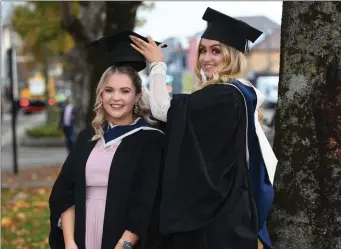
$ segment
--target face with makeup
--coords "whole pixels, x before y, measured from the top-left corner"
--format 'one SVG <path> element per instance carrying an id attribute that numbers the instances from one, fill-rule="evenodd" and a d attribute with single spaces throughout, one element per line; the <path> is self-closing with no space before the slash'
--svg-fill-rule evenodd
<path id="1" fill-rule="evenodd" d="M 141 93 L 137 94 L 136 89 L 130 77 L 127 74 L 115 73 L 109 76 L 104 86 L 101 97 L 102 99 L 103 107 L 107 115 L 107 119 L 111 121 L 115 125 L 123 125 L 130 124 L 133 120 L 133 108 L 135 103 L 137 103 L 141 96 Z"/>
<path id="2" fill-rule="evenodd" d="M 219 41 L 211 40 L 203 38 L 202 38 L 199 45 L 199 58 L 198 58 L 201 69 L 203 70 L 206 77 L 211 78 L 213 74 L 217 69 L 217 68 L 223 60 L 223 55 L 221 46 Z"/>

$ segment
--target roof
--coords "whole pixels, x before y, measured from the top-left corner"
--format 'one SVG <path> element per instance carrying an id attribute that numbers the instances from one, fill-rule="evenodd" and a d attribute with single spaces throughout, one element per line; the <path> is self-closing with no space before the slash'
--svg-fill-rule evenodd
<path id="1" fill-rule="evenodd" d="M 270 31 L 271 30 L 280 28 L 280 25 L 265 16 L 242 16 L 240 17 L 235 17 L 235 18 L 245 22 L 254 27 L 264 32 Z"/>
<path id="2" fill-rule="evenodd" d="M 280 28 L 276 28 L 278 29 L 274 29 L 268 36 L 266 36 L 264 40 L 255 45 L 252 49 L 252 51 L 258 50 L 256 51 L 275 50 L 280 50 L 280 44 L 281 30 Z"/>

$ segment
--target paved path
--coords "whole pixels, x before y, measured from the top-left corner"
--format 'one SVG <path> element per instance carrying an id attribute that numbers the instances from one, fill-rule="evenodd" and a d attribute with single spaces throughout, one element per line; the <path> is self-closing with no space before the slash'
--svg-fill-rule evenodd
<path id="1" fill-rule="evenodd" d="M 44 148 L 24 147 L 19 145 L 20 138 L 24 136 L 26 129 L 39 125 L 44 123 L 46 118 L 45 113 L 37 113 L 39 114 L 25 115 L 19 114 L 18 118 L 17 129 L 17 144 L 18 146 L 17 151 L 19 172 L 21 168 L 29 168 L 45 166 L 54 166 L 64 162 L 67 156 L 66 148 Z M 10 115 L 6 115 L 1 126 L 2 131 L 1 136 L 1 170 L 3 171 L 12 170 L 13 166 L 12 134 L 10 125 L 11 119 Z"/>

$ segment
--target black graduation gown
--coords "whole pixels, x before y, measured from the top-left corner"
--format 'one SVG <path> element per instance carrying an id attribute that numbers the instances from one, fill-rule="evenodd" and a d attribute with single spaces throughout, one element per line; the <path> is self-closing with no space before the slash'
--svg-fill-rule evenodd
<path id="1" fill-rule="evenodd" d="M 158 223 L 160 200 L 160 183 L 162 171 L 162 155 L 164 134 L 155 130 L 141 130 L 124 138 L 118 148 L 113 159 L 109 175 L 105 216 L 103 228 L 102 249 L 113 249 L 126 229 L 138 235 L 140 239 L 133 249 L 156 248 L 159 242 Z M 78 249 L 85 249 L 85 204 L 86 200 L 85 177 L 85 166 L 88 158 L 97 141 L 90 141 L 94 133 L 92 129 L 88 128 L 81 132 L 76 142 L 73 150 L 67 158 L 53 187 L 49 201 L 51 230 L 49 237 L 49 244 L 52 249 L 62 249 L 64 246 L 62 230 L 57 226 L 58 220 L 63 212 L 75 204 L 75 239 Z"/>
<path id="2" fill-rule="evenodd" d="M 257 219 L 256 210 L 251 193 L 247 160 L 247 124 L 245 103 L 242 94 L 235 86 L 223 84 L 217 85 L 211 85 L 189 95 L 181 94 L 173 96 L 167 118 L 166 137 L 168 142 L 164 173 L 160 219 L 160 231 L 167 235 L 160 249 L 166 249 L 257 249 Z"/>

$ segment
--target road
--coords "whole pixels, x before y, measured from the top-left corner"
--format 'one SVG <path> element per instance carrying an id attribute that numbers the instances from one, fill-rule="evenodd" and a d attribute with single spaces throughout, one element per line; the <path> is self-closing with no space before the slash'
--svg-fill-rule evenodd
<path id="1" fill-rule="evenodd" d="M 54 166 L 64 162 L 66 158 L 67 154 L 66 148 L 41 148 L 23 147 L 18 144 L 18 162 L 19 168 L 23 168 L 38 167 L 42 166 L 46 167 L 50 166 Z M 12 138 L 11 129 L 11 124 L 10 117 L 4 117 L 2 124 L 1 131 L 2 138 L 1 155 L 1 166 L 2 170 L 11 170 L 13 166 Z M 25 115 L 19 114 L 18 121 L 17 131 L 18 141 L 24 134 L 26 129 L 41 124 L 45 121 L 45 113 L 39 113 L 41 114 Z M 273 144 L 274 130 L 269 128 L 265 128 L 265 132 L 269 140 L 270 144 Z M 274 114 L 274 110 L 268 109 L 263 110 L 264 119 L 271 120 Z"/>
<path id="2" fill-rule="evenodd" d="M 28 115 L 24 115 L 21 113 L 18 114 L 17 125 L 17 148 L 18 164 L 19 168 L 26 168 L 44 166 L 54 166 L 64 162 L 67 156 L 67 152 L 65 148 L 38 148 L 26 147 L 20 146 L 19 142 L 21 137 L 24 136 L 26 129 L 43 124 L 46 116 L 44 112 L 40 113 Z M 11 123 L 11 116 L 6 114 L 3 118 L 1 125 L 1 170 L 11 170 L 13 166 L 12 132 Z"/>
<path id="3" fill-rule="evenodd" d="M 46 116 L 44 112 L 28 115 L 24 115 L 23 113 L 19 112 L 17 118 L 17 127 L 16 132 L 18 137 L 22 136 L 27 128 L 33 127 L 33 126 L 41 124 L 45 121 Z M 5 146 L 11 143 L 12 141 L 12 134 L 11 119 L 11 115 L 6 113 L 3 117 L 1 124 L 1 147 Z"/>

